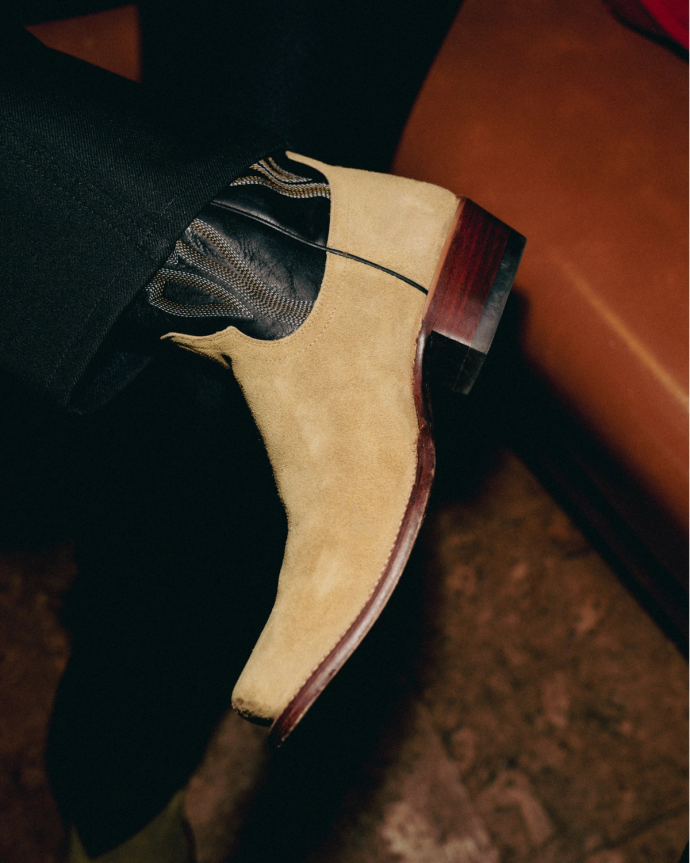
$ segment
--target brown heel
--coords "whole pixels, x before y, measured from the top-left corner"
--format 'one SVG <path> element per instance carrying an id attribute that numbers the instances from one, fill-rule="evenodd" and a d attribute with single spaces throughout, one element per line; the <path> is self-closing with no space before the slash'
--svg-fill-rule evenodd
<path id="1" fill-rule="evenodd" d="M 431 291 L 422 328 L 425 345 L 425 368 L 455 392 L 468 393 L 477 377 L 490 346 L 516 273 L 525 244 L 525 238 L 470 200 L 466 200 L 461 207 Z"/>

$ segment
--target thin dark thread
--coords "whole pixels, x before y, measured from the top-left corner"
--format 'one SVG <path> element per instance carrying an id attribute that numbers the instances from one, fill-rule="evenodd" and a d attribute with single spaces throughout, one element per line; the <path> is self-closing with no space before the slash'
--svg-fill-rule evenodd
<path id="1" fill-rule="evenodd" d="M 65 197 L 79 205 L 84 211 L 97 218 L 105 225 L 121 238 L 131 243 L 147 255 L 154 263 L 158 262 L 159 255 L 144 245 L 135 236 L 124 232 L 112 221 L 110 216 L 94 209 L 79 195 L 61 185 L 52 178 L 48 177 L 42 169 L 33 162 L 21 157 L 17 160 L 35 173 L 41 175 L 42 179 L 53 188 L 62 193 Z M 143 232 L 145 239 L 155 229 L 152 225 L 147 231 Z M 0 145 L 8 149 L 6 143 L 0 142 Z"/>
<path id="2" fill-rule="evenodd" d="M 13 143 L 16 152 L 24 153 L 26 147 L 30 146 L 33 154 L 50 164 L 59 175 L 62 167 L 47 148 L 32 142 L 29 146 L 15 131 L 15 136 L 18 140 Z M 83 182 L 75 176 L 72 182 L 75 187 L 75 193 L 85 191 L 108 201 L 116 213 L 119 208 L 118 202 L 106 188 Z M 145 223 L 143 216 L 135 221 L 136 226 L 142 233 L 145 239 L 153 232 L 155 225 Z M 65 189 L 46 176 L 45 179 L 53 185 L 69 194 Z M 20 156 L 19 161 L 26 165 L 35 165 Z M 10 148 L 10 142 L 0 142 L 0 145 Z M 152 221 L 160 220 L 160 216 L 150 215 Z M 5 127 L 11 125 L 11 121 L 2 121 Z M 81 195 L 78 199 L 74 196 L 73 200 L 79 200 L 83 202 Z M 84 203 L 85 207 L 91 212 L 89 205 Z M 36 170 L 41 170 L 38 166 L 34 166 Z M 6 132 L 12 131 L 6 128 Z M 128 236 L 121 233 L 120 236 Z"/>

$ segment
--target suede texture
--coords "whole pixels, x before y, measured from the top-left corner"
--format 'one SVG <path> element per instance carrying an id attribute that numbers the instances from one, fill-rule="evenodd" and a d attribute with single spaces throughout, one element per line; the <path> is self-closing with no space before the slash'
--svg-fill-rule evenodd
<path id="1" fill-rule="evenodd" d="M 352 624 L 381 578 L 400 528 L 416 475 L 418 422 L 413 393 L 415 350 L 426 301 L 423 293 L 394 276 L 360 262 L 329 254 L 320 295 L 306 322 L 295 333 L 279 341 L 256 341 L 231 328 L 206 338 L 169 334 L 180 345 L 233 368 L 265 442 L 288 518 L 289 533 L 274 608 L 233 693 L 233 704 L 241 713 L 265 720 L 276 719 Z M 326 166 L 304 158 L 327 176 L 333 192 L 329 246 L 377 262 L 429 287 L 458 204 L 452 193 L 413 181 Z"/>
<path id="2" fill-rule="evenodd" d="M 387 268 L 428 289 L 449 227 L 458 204 L 458 199 L 453 193 L 438 186 L 379 173 L 327 166 L 315 160 L 289 153 L 289 157 L 315 167 L 326 176 L 331 188 L 331 219 L 328 243 L 329 247 L 352 254 Z"/>
<path id="3" fill-rule="evenodd" d="M 191 836 L 191 829 L 185 824 L 182 813 L 183 807 L 183 791 L 179 791 L 162 812 L 137 834 L 118 847 L 95 858 L 89 857 L 76 832 L 72 827 L 67 863 L 193 863 L 195 858 Z"/>

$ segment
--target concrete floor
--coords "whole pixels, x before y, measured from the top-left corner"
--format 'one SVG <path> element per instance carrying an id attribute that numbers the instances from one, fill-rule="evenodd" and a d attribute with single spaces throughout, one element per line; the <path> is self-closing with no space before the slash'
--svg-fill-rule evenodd
<path id="1" fill-rule="evenodd" d="M 437 493 L 404 581 L 374 631 L 281 750 L 269 755 L 263 731 L 230 714 L 221 724 L 187 790 L 186 809 L 196 837 L 199 863 L 289 861 L 304 863 L 677 863 L 687 838 L 687 667 L 684 660 L 516 457 L 501 451 L 477 488 L 461 501 Z M 15 552 L 0 556 L 0 859 L 6 863 L 56 863 L 63 835 L 42 768 L 42 750 L 53 692 L 68 656 L 68 639 L 56 621 L 60 597 L 74 576 L 70 548 L 64 545 L 42 554 Z"/>

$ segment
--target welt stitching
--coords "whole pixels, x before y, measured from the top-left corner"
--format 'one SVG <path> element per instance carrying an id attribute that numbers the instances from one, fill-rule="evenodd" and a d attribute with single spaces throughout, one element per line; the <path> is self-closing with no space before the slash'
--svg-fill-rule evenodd
<path id="1" fill-rule="evenodd" d="M 304 679 L 292 697 L 290 703 L 294 701 L 305 686 L 328 658 L 334 653 L 344 640 L 362 612 L 370 602 L 372 598 L 383 584 L 390 560 L 399 537 L 401 528 L 410 506 L 411 500 L 415 490 L 417 477 L 415 473 L 406 501 L 405 509 L 397 526 L 394 539 L 382 568 L 376 581 L 369 592 L 363 605 L 338 638 L 334 646 L 321 657 Z M 416 453 L 416 462 L 420 459 Z"/>

